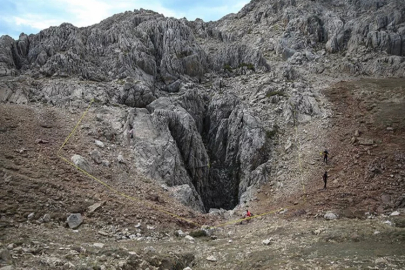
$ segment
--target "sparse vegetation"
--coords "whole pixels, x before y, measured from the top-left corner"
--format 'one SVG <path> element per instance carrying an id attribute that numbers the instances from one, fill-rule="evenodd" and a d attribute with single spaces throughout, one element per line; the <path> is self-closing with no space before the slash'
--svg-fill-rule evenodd
<path id="1" fill-rule="evenodd" d="M 239 66 L 240 67 L 247 67 L 248 71 L 249 70 L 255 71 L 255 68 L 253 64 L 251 63 L 246 63 L 242 62 Z"/>
<path id="2" fill-rule="evenodd" d="M 188 234 L 191 236 L 196 238 L 200 237 L 204 237 L 208 236 L 206 232 L 207 231 L 201 230 L 195 230 L 197 231 L 192 231 Z"/>
<path id="3" fill-rule="evenodd" d="M 232 72 L 233 70 L 231 66 L 227 64 L 226 65 L 225 64 L 223 68 L 224 70 L 225 71 Z"/>

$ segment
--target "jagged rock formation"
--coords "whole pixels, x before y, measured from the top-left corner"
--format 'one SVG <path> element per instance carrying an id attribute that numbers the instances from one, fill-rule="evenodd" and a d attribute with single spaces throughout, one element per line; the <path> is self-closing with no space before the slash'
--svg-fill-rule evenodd
<path id="1" fill-rule="evenodd" d="M 311 84 L 314 75 L 336 77 L 342 74 L 355 75 L 405 76 L 405 4 L 401 0 L 387 1 L 383 0 L 317 1 L 291 0 L 253 0 L 238 13 L 228 15 L 216 22 L 191 21 L 167 18 L 155 12 L 142 9 L 115 15 L 94 26 L 79 28 L 67 23 L 46 29 L 35 35 L 21 34 L 17 41 L 5 35 L 0 38 L 0 102 L 26 104 L 32 102 L 42 102 L 74 110 L 83 108 L 93 98 L 98 106 L 117 105 L 121 113 L 99 116 L 111 121 L 103 121 L 103 137 L 111 141 L 118 137 L 118 145 L 131 147 L 136 156 L 135 165 L 143 173 L 169 187 L 175 197 L 199 211 L 207 211 L 211 208 L 231 208 L 253 198 L 250 192 L 271 179 L 273 140 L 277 132 L 296 123 L 303 123 L 326 114 Z M 130 126 L 135 128 L 135 140 L 128 140 L 127 131 Z M 127 112 L 125 107 L 138 108 Z M 98 164 L 101 158 L 93 153 Z"/>

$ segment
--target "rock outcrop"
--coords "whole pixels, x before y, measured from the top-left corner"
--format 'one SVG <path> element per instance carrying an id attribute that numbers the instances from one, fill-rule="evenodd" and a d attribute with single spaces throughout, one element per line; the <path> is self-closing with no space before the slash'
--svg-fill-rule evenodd
<path id="1" fill-rule="evenodd" d="M 137 169 L 149 177 L 169 187 L 173 196 L 198 211 L 207 211 L 211 208 L 229 209 L 254 198 L 253 192 L 271 177 L 274 140 L 279 132 L 292 126 L 327 116 L 327 105 L 323 104 L 313 87 L 322 85 L 322 78 L 335 78 L 341 76 L 405 76 L 405 4 L 399 0 L 306 1 L 302 0 L 255 0 L 246 5 L 239 13 L 228 15 L 216 22 L 168 18 L 155 12 L 143 9 L 117 14 L 93 26 L 79 28 L 67 23 L 46 29 L 35 35 L 21 34 L 17 41 L 5 35 L 0 38 L 0 101 L 4 103 L 28 104 L 38 102 L 66 108 L 72 111 L 85 108 L 91 100 L 97 107 L 113 105 L 115 109 L 102 111 L 97 119 L 99 131 L 89 127 L 89 137 L 97 134 L 107 141 L 122 147 L 129 147 L 136 157 L 119 161 L 123 166 L 133 162 Z M 94 150 L 91 155 L 96 164 L 110 165 L 98 151 Z M 128 137 L 128 130 L 133 128 L 133 138 Z M 286 152 L 292 147 L 289 140 Z"/>

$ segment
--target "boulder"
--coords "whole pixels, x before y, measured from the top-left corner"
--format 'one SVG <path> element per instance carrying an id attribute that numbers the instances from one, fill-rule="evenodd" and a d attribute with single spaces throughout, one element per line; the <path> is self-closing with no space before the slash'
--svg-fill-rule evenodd
<path id="1" fill-rule="evenodd" d="M 133 83 L 128 83 L 124 85 L 120 93 L 118 102 L 132 107 L 136 107 L 140 108 L 145 107 L 153 101 L 155 100 L 153 89 L 147 85 L 143 82 L 139 82 Z"/>
<path id="2" fill-rule="evenodd" d="M 83 157 L 79 155 L 73 155 L 71 158 L 72 162 L 79 168 L 91 174 L 92 170 L 90 163 Z"/>
<path id="3" fill-rule="evenodd" d="M 69 228 L 74 229 L 78 228 L 82 223 L 83 222 L 83 218 L 81 214 L 79 213 L 75 213 L 70 215 L 69 216 L 67 219 L 67 223 L 69 227 Z"/>
<path id="4" fill-rule="evenodd" d="M 101 157 L 101 153 L 96 149 L 95 149 L 91 151 L 90 154 L 90 155 L 95 163 L 100 164 L 102 163 Z"/>
<path id="5" fill-rule="evenodd" d="M 328 220 L 334 220 L 338 218 L 339 217 L 335 214 L 331 212 L 327 212 L 324 216 L 325 219 Z"/>

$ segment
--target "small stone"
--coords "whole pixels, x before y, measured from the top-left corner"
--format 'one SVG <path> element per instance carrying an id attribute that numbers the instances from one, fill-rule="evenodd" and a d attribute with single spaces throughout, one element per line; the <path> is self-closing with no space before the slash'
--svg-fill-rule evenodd
<path id="1" fill-rule="evenodd" d="M 137 223 L 139 224 L 135 225 L 135 228 L 139 228 L 141 225 L 141 223 Z"/>
<path id="2" fill-rule="evenodd" d="M 391 213 L 390 216 L 399 216 L 400 214 L 400 212 L 399 211 L 395 211 Z"/>
<path id="3" fill-rule="evenodd" d="M 95 143 L 98 147 L 103 148 L 105 147 L 104 143 L 98 140 L 95 140 Z"/>
<path id="4" fill-rule="evenodd" d="M 91 157 L 95 163 L 100 164 L 102 163 L 101 158 L 101 153 L 96 149 L 95 149 L 91 151 L 90 154 Z"/>
<path id="5" fill-rule="evenodd" d="M 234 240 L 229 240 L 228 243 L 232 243 L 233 241 Z"/>
<path id="6" fill-rule="evenodd" d="M 188 267 L 187 267 L 182 270 L 192 270 L 192 268 Z"/>
<path id="7" fill-rule="evenodd" d="M 67 222 L 69 226 L 69 228 L 74 229 L 78 228 L 82 223 L 83 222 L 83 218 L 81 214 L 79 213 L 73 213 L 75 214 L 71 214 L 67 219 Z"/>
<path id="8" fill-rule="evenodd" d="M 104 118 L 102 114 L 97 114 L 96 116 L 96 120 L 100 122 L 104 120 Z"/>
<path id="9" fill-rule="evenodd" d="M 262 244 L 267 245 L 269 245 L 270 244 L 272 239 L 270 238 L 268 239 L 266 239 L 262 241 Z"/>
<path id="10" fill-rule="evenodd" d="M 331 212 L 327 212 L 324 216 L 325 219 L 328 220 L 334 220 L 338 218 L 337 215 Z"/>
<path id="11" fill-rule="evenodd" d="M 124 157 L 120 154 L 119 156 L 118 154 L 117 161 L 120 163 L 126 164 L 125 163 Z"/>
<path id="12" fill-rule="evenodd" d="M 184 239 L 186 239 L 190 241 L 194 241 L 194 238 L 192 236 L 188 235 L 184 237 L 186 238 Z"/>
<path id="13" fill-rule="evenodd" d="M 103 166 L 108 167 L 110 167 L 110 162 L 107 160 L 102 160 L 101 162 Z"/>
<path id="14" fill-rule="evenodd" d="M 104 202 L 98 202 L 100 203 L 96 203 L 88 207 L 88 212 L 91 213 L 92 213 L 104 204 Z"/>
<path id="15" fill-rule="evenodd" d="M 378 258 L 375 260 L 375 264 L 384 263 L 385 264 L 389 262 L 384 258 Z"/>
<path id="16" fill-rule="evenodd" d="M 186 234 L 181 230 L 177 230 L 179 231 L 176 231 L 177 235 L 181 237 L 182 237 Z"/>
<path id="17" fill-rule="evenodd" d="M 110 235 L 106 232 L 100 230 L 99 232 L 98 230 L 98 234 L 105 236 L 109 236 Z"/>
<path id="18" fill-rule="evenodd" d="M 359 130 L 355 130 L 354 136 L 357 137 L 359 137 Z"/>
<path id="19" fill-rule="evenodd" d="M 49 214 L 45 214 L 42 218 L 43 222 L 47 223 L 51 221 L 51 218 Z"/>
<path id="20" fill-rule="evenodd" d="M 68 262 L 64 264 L 64 269 L 75 269 L 75 265 L 73 263 L 69 262 Z"/>
<path id="21" fill-rule="evenodd" d="M 29 214 L 27 218 L 29 219 L 27 220 L 30 220 L 34 217 L 35 213 L 33 212 Z"/>
<path id="22" fill-rule="evenodd" d="M 388 225 L 391 226 L 392 226 L 392 222 L 388 220 L 386 221 L 383 222 L 383 223 Z"/>
<path id="23" fill-rule="evenodd" d="M 156 228 L 153 226 L 147 225 L 147 229 L 149 230 L 153 230 Z"/>
<path id="24" fill-rule="evenodd" d="M 156 249 L 154 247 L 150 246 L 148 248 L 147 246 L 144 250 L 147 252 L 156 252 Z"/>
<path id="25" fill-rule="evenodd" d="M 104 244 L 102 243 L 94 243 L 93 245 L 94 247 L 103 248 L 104 246 Z"/>
<path id="26" fill-rule="evenodd" d="M 374 140 L 373 139 L 359 138 L 359 140 L 358 140 L 360 145 L 364 145 L 369 146 L 374 144 Z"/>
<path id="27" fill-rule="evenodd" d="M 206 258 L 207 260 L 212 262 L 216 262 L 217 260 L 214 256 L 210 255 L 212 256 L 209 256 Z"/>

